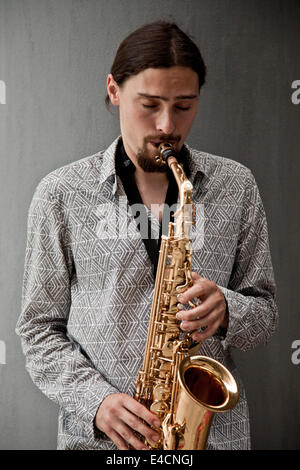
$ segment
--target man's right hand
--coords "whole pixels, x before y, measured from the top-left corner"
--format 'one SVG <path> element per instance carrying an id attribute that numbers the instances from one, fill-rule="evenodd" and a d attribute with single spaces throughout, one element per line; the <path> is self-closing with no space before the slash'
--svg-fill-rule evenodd
<path id="1" fill-rule="evenodd" d="M 159 433 L 150 427 L 158 428 L 161 424 L 159 419 L 143 405 L 129 395 L 121 393 L 108 395 L 103 401 L 98 409 L 95 420 L 96 427 L 102 431 L 112 440 L 119 450 L 128 450 L 128 444 L 137 450 L 148 450 L 149 448 L 137 437 L 136 432 L 148 439 L 154 441 L 159 439 Z"/>

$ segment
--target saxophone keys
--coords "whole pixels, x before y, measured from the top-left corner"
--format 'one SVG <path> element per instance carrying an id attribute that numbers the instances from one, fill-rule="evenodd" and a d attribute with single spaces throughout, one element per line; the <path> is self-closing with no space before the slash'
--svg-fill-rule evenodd
<path id="1" fill-rule="evenodd" d="M 173 348 L 174 344 L 173 341 L 168 341 L 163 345 L 162 350 L 163 356 L 167 358 L 171 358 L 173 354 Z"/>
<path id="2" fill-rule="evenodd" d="M 162 400 L 158 400 L 153 402 L 150 408 L 150 411 L 157 415 L 160 419 L 163 419 L 169 410 L 168 404 L 164 401 Z"/>
<path id="3" fill-rule="evenodd" d="M 154 387 L 153 392 L 153 397 L 155 402 L 157 401 L 159 401 L 157 402 L 169 400 L 168 399 L 170 395 L 170 388 L 164 384 L 158 384 Z"/>
<path id="4" fill-rule="evenodd" d="M 159 368 L 159 372 L 158 375 L 159 379 L 166 380 L 169 373 L 170 373 L 172 367 L 172 363 L 171 361 L 169 362 L 162 362 L 162 363 Z"/>

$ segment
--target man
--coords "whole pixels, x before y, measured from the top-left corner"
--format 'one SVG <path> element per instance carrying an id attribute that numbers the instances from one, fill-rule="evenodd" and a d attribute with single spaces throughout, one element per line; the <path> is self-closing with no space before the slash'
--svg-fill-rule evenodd
<path id="1" fill-rule="evenodd" d="M 247 350 L 267 341 L 275 329 L 277 313 L 274 297 L 275 290 L 265 215 L 256 184 L 250 171 L 238 163 L 191 149 L 184 143 L 196 116 L 201 88 L 205 80 L 205 66 L 198 48 L 175 24 L 156 22 L 138 29 L 121 43 L 107 81 L 107 100 L 119 108 L 121 136 L 105 151 L 66 166 L 45 177 L 38 187 L 30 207 L 22 311 L 16 330 L 21 337 L 30 375 L 43 392 L 60 405 L 58 441 L 58 449 L 127 449 L 128 445 L 139 450 L 148 448 L 136 434 L 156 441 L 158 434 L 155 429 L 160 423 L 157 417 L 134 399 L 136 377 L 142 363 L 152 299 L 160 236 L 163 231 L 163 206 L 178 201 L 173 178 L 155 159 L 160 142 L 172 142 L 194 187 L 194 202 L 197 208 L 194 238 L 193 273 L 194 285 L 179 298 L 181 306 L 194 298 L 201 300 L 197 307 L 182 310 L 177 314 L 183 331 L 195 330 L 194 341 L 204 341 L 198 352 L 221 361 L 231 370 L 239 384 L 240 398 L 235 408 L 221 416 L 215 416 L 207 445 L 208 449 L 250 449 L 250 437 L 248 411 L 244 388 L 230 355 L 230 347 Z M 133 215 L 135 203 L 145 209 L 150 238 Z M 204 239 L 199 223 L 204 223 Z"/>

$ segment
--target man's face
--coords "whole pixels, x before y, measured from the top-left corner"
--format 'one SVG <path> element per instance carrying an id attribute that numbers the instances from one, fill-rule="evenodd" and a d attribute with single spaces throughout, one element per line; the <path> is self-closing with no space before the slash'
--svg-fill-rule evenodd
<path id="1" fill-rule="evenodd" d="M 176 66 L 162 69 L 154 68 L 149 68 L 130 78 L 120 87 L 115 83 L 112 76 L 108 76 L 108 92 L 113 104 L 120 107 L 120 122 L 121 132 L 125 149 L 129 157 L 146 171 L 164 171 L 154 158 L 158 155 L 158 146 L 160 142 L 169 142 L 174 145 L 175 150 L 180 150 L 191 128 L 197 112 L 199 93 L 198 77 L 197 73 L 188 67 Z"/>

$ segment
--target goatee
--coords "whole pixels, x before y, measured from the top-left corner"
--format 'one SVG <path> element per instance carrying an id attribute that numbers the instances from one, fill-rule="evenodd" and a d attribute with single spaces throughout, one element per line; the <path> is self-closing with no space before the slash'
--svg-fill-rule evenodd
<path id="1" fill-rule="evenodd" d="M 137 162 L 141 169 L 145 172 L 153 172 L 166 173 L 168 170 L 168 165 L 164 162 L 162 162 L 158 159 L 155 158 L 159 156 L 159 151 L 157 147 L 157 155 L 155 156 L 150 155 L 147 148 L 147 142 L 156 141 L 158 138 L 148 138 L 144 143 L 143 147 L 140 150 L 139 148 L 136 156 Z M 161 141 L 168 142 L 170 141 L 174 143 L 180 140 L 180 138 L 171 138 L 160 139 Z"/>
<path id="2" fill-rule="evenodd" d="M 145 172 L 155 172 L 164 173 L 167 171 L 167 167 L 166 163 L 158 161 L 157 161 L 155 157 L 152 157 L 145 154 L 147 153 L 140 150 L 139 149 L 137 156 L 137 162 L 140 168 Z M 157 155 L 158 157 L 158 152 Z"/>

